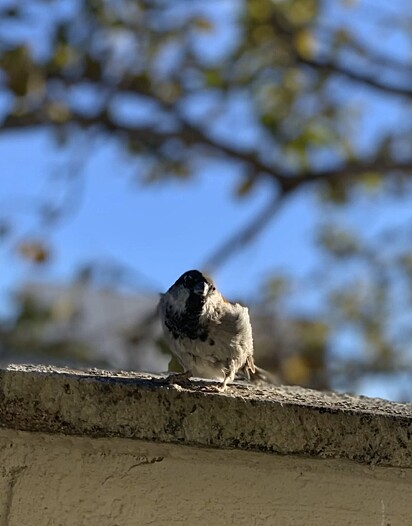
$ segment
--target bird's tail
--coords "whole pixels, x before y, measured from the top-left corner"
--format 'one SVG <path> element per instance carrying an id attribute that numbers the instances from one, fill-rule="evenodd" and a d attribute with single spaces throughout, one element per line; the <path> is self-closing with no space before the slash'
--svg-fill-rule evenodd
<path id="1" fill-rule="evenodd" d="M 242 379 L 246 379 L 251 383 L 259 385 L 265 384 L 276 385 L 280 385 L 280 378 L 275 374 L 267 371 L 259 367 L 254 364 L 253 368 L 246 366 L 240 371 Z"/>
<path id="2" fill-rule="evenodd" d="M 250 381 L 255 384 L 264 383 L 274 385 L 280 385 L 280 378 L 275 374 L 267 371 L 255 365 L 255 371 L 250 374 Z"/>

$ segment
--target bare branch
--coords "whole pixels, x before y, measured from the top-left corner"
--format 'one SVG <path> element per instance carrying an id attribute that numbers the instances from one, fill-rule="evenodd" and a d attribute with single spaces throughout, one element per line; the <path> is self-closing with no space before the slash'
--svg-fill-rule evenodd
<path id="1" fill-rule="evenodd" d="M 409 84 L 405 86 L 388 83 L 369 74 L 365 74 L 360 71 L 356 71 L 328 59 L 310 58 L 304 56 L 294 47 L 290 48 L 292 56 L 298 64 L 305 65 L 315 69 L 331 73 L 339 74 L 353 81 L 358 82 L 383 92 L 393 94 L 404 97 L 412 98 L 412 89 Z M 271 21 L 277 32 L 292 42 L 295 35 L 295 30 L 285 19 L 281 19 L 277 16 L 273 14 Z"/>
<path id="2" fill-rule="evenodd" d="M 10 115 L 4 120 L 0 128 L 0 133 L 13 129 L 30 128 L 44 125 L 59 126 L 66 126 L 73 123 L 85 127 L 100 126 L 110 132 L 124 132 L 148 143 L 161 146 L 165 141 L 173 138 L 182 140 L 187 146 L 200 146 L 211 148 L 215 155 L 229 157 L 236 161 L 243 162 L 251 166 L 254 172 L 265 174 L 276 180 L 282 188 L 288 189 L 294 182 L 287 174 L 282 172 L 272 165 L 267 164 L 261 161 L 257 153 L 253 151 L 240 150 L 224 144 L 218 141 L 177 113 L 175 115 L 178 125 L 175 130 L 163 131 L 150 126 L 130 125 L 116 122 L 106 110 L 92 117 L 77 113 L 72 111 L 68 119 L 60 122 L 56 121 L 51 121 L 49 117 L 42 112 L 37 111 L 20 116 Z M 174 107 L 166 107 L 170 110 Z"/>
<path id="3" fill-rule="evenodd" d="M 411 63 L 405 60 L 398 60 L 398 58 L 394 56 L 389 56 L 375 49 L 373 49 L 361 42 L 361 40 L 351 30 L 350 39 L 347 43 L 342 45 L 342 48 L 348 50 L 368 62 L 371 67 L 390 70 L 390 72 L 411 77 L 412 76 Z M 317 23 L 316 28 L 316 32 L 326 37 L 329 41 L 334 39 L 336 35 L 336 29 L 328 26 Z M 345 30 L 349 32 L 348 28 Z"/>
<path id="4" fill-rule="evenodd" d="M 278 182 L 282 189 L 288 189 L 291 184 L 290 175 L 273 166 L 266 163 L 261 160 L 256 152 L 252 151 L 240 150 L 224 144 L 213 139 L 198 127 L 197 127 L 180 116 L 178 118 L 184 129 L 192 138 L 197 140 L 199 144 L 204 144 L 233 159 L 245 163 L 251 167 L 255 173 L 267 174 Z"/>
<path id="5" fill-rule="evenodd" d="M 305 173 L 300 177 L 295 177 L 296 186 L 307 183 L 312 183 L 322 181 L 330 181 L 342 178 L 352 179 L 360 176 L 366 173 L 371 172 L 385 173 L 390 172 L 400 172 L 405 173 L 412 172 L 412 159 L 404 161 L 399 161 L 392 159 L 383 158 L 378 156 L 374 159 L 367 161 L 349 163 L 340 167 L 334 168 L 328 170 L 314 171 L 309 171 Z"/>
<path id="6" fill-rule="evenodd" d="M 43 112 L 37 111 L 20 116 L 8 115 L 0 128 L 0 133 L 8 130 L 24 128 L 30 128 L 48 125 L 53 126 L 67 126 L 72 124 L 87 128 L 98 127 L 110 132 L 122 133 L 160 148 L 169 139 L 179 139 L 187 146 L 210 148 L 215 156 L 225 156 L 236 162 L 246 163 L 252 170 L 255 175 L 272 178 L 277 184 L 281 192 L 285 193 L 310 184 L 346 178 L 354 179 L 368 172 L 412 172 L 412 159 L 401 161 L 379 157 L 364 161 L 352 162 L 326 170 L 308 170 L 300 174 L 292 173 L 286 169 L 282 169 L 266 163 L 261 160 L 258 153 L 251 150 L 245 151 L 223 144 L 212 138 L 203 130 L 183 118 L 179 113 L 175 114 L 178 124 L 174 130 L 162 130 L 146 125 L 133 125 L 117 122 L 106 110 L 94 116 L 86 116 L 82 114 L 72 112 L 66 120 L 59 122 L 53 121 Z"/>
<path id="7" fill-rule="evenodd" d="M 393 94 L 409 98 L 412 98 L 412 89 L 409 87 L 387 83 L 372 76 L 358 71 L 355 71 L 342 65 L 326 60 L 322 60 L 315 58 L 306 58 L 300 55 L 297 55 L 297 61 L 301 64 L 330 73 L 334 73 L 339 74 L 349 79 L 363 84 L 388 94 Z"/>
<path id="8" fill-rule="evenodd" d="M 203 267 L 206 270 L 212 273 L 216 268 L 221 266 L 238 251 L 242 249 L 259 235 L 270 222 L 278 212 L 284 202 L 289 191 L 278 192 L 275 198 L 271 199 L 267 206 L 261 209 L 254 219 L 239 231 L 234 234 L 228 239 L 210 255 Z"/>

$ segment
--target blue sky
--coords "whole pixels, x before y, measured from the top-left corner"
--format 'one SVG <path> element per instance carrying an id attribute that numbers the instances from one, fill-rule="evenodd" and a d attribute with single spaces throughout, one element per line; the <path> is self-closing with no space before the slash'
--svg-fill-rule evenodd
<path id="1" fill-rule="evenodd" d="M 49 267 L 38 272 L 10 252 L 10 245 L 2 255 L 10 263 L 2 274 L 2 290 L 12 288 L 16 283 L 44 275 L 49 279 L 66 280 L 72 276 L 74 268 L 92 258 L 113 259 L 149 277 L 153 289 L 164 290 L 186 269 L 201 266 L 214 249 L 258 212 L 271 196 L 269 183 L 262 182 L 249 198 L 242 200 L 232 198 L 238 180 L 227 165 L 215 173 L 204 173 L 186 182 L 174 181 L 143 185 L 137 182 L 133 167 L 128 160 L 122 157 L 115 144 L 108 142 L 92 154 L 83 170 L 84 184 L 77 210 L 59 226 L 51 228 L 49 235 L 54 249 L 53 258 Z M 227 295 L 251 295 L 257 283 L 276 268 L 299 273 L 307 269 L 313 258 L 309 248 L 311 244 L 311 229 L 316 219 L 316 209 L 310 196 L 302 195 L 285 207 L 259 238 L 222 268 L 216 275 L 219 285 Z M 33 237 L 43 234 L 35 228 L 35 215 L 28 212 L 30 204 L 48 191 L 47 181 L 53 169 L 63 169 L 65 162 L 55 150 L 54 142 L 46 132 L 0 137 L 0 169 L 6 176 L 0 182 L 1 202 L 9 205 L 21 233 Z"/>

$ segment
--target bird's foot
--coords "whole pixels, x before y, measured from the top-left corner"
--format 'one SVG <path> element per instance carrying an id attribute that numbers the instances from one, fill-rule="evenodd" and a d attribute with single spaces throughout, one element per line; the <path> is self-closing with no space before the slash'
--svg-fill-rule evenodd
<path id="1" fill-rule="evenodd" d="M 166 378 L 161 378 L 157 379 L 158 382 L 164 384 L 171 385 L 175 384 L 179 385 L 186 384 L 188 383 L 190 378 L 192 375 L 191 371 L 187 371 L 183 373 L 173 373 L 169 374 Z"/>
<path id="2" fill-rule="evenodd" d="M 222 384 L 217 384 L 207 385 L 203 387 L 202 386 L 202 390 L 209 392 L 221 393 L 227 390 L 227 386 L 225 382 L 220 383 Z"/>

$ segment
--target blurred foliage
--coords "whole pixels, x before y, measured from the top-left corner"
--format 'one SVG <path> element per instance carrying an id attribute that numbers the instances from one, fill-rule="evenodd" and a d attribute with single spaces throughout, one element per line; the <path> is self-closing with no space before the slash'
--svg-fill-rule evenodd
<path id="1" fill-rule="evenodd" d="M 82 152 L 76 151 L 76 160 L 89 154 L 95 137 L 109 137 L 118 142 L 136 164 L 136 177 L 141 182 L 196 176 L 198 167 L 218 159 L 232 162 L 239 174 L 235 195 L 247 199 L 259 179 L 271 181 L 274 195 L 285 202 L 302 189 L 312 189 L 323 218 L 316 238 L 322 255 L 321 266 L 310 279 L 320 306 L 309 316 L 292 314 L 287 305 L 288 294 L 300 295 L 308 284 L 285 287 L 283 275 L 271 276 L 256 304 L 256 348 L 266 367 L 278 372 L 285 381 L 320 387 L 353 386 L 364 375 L 410 369 L 412 356 L 406 352 L 412 325 L 404 313 L 410 309 L 412 296 L 412 251 L 410 237 L 403 225 L 374 237 L 367 235 L 374 218 L 359 222 L 352 231 L 334 217 L 337 210 L 349 209 L 360 197 L 401 199 L 412 193 L 408 179 L 412 170 L 412 71 L 410 60 L 412 45 L 412 15 L 407 3 L 395 13 L 383 3 L 309 0 L 257 0 L 224 2 L 96 0 L 90 2 L 39 0 L 31 2 L 4 2 L 0 7 L 0 91 L 2 96 L 1 133 L 47 128 L 62 149 L 82 142 Z M 65 177 L 73 192 L 61 203 L 43 203 L 38 208 L 41 226 L 49 228 L 62 219 L 73 206 L 82 172 L 75 165 Z M 53 251 L 47 239 L 25 237 L 13 243 L 19 256 L 38 266 L 49 262 Z M 32 327 L 26 332 L 29 315 L 41 326 L 43 313 L 30 310 L 30 304 L 22 304 L 21 316 L 15 319 L 14 333 L 33 335 Z M 358 345 L 358 360 L 336 351 L 337 335 L 344 333 L 349 346 Z M 0 217 L 0 243 L 15 236 L 13 217 Z M 239 239 L 246 245 L 266 225 L 270 212 Z M 382 51 L 381 42 L 393 37 L 404 42 L 404 54 L 397 48 Z M 384 120 L 385 105 L 399 111 L 400 121 Z M 351 26 L 342 10 L 365 23 Z M 12 349 L 20 348 L 20 335 L 12 338 Z M 253 138 L 245 142 L 243 132 L 253 128 Z M 365 129 L 374 129 L 373 138 L 365 142 Z M 232 255 L 231 245 L 219 262 Z"/>
<path id="2" fill-rule="evenodd" d="M 96 365 L 103 366 L 107 364 L 95 351 L 92 347 L 76 339 L 75 330 L 72 338 L 59 334 L 54 329 L 54 325 L 57 321 L 61 321 L 61 316 L 50 307 L 39 302 L 37 298 L 28 293 L 16 298 L 17 310 L 13 318 L 0 323 L 0 363 L 34 360 L 42 362 L 52 359 L 53 363 L 91 366 Z"/>

